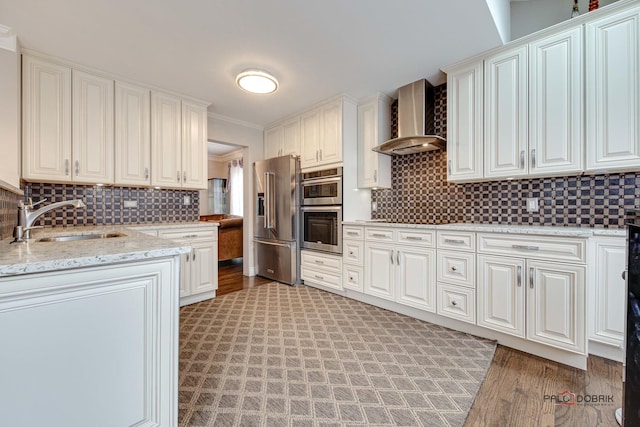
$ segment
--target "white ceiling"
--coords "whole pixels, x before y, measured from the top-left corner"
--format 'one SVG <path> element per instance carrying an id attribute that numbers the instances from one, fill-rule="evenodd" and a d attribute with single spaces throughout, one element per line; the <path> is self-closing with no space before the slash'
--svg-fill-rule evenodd
<path id="1" fill-rule="evenodd" d="M 379 91 L 394 97 L 397 87 L 424 77 L 434 84 L 445 82 L 439 68 L 501 44 L 501 40 L 486 1 L 470 0 L 192 0 L 0 0 L 0 23 L 11 27 L 24 47 L 45 53 L 133 80 L 164 88 L 211 102 L 210 112 L 262 126 L 334 95 L 345 93 L 358 99 Z M 245 68 L 265 68 L 278 78 L 281 88 L 272 95 L 249 95 L 235 86 L 235 75 Z"/>
<path id="2" fill-rule="evenodd" d="M 215 156 L 220 156 L 240 149 L 241 147 L 214 142 L 208 141 L 208 154 Z"/>

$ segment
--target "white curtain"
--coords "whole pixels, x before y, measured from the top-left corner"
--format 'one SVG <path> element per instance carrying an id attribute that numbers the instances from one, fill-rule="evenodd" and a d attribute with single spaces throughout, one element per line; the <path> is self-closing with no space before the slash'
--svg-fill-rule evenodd
<path id="1" fill-rule="evenodd" d="M 228 182 L 229 188 L 230 214 L 233 215 L 243 216 L 243 166 L 242 159 L 230 161 L 229 164 L 229 178 Z"/>

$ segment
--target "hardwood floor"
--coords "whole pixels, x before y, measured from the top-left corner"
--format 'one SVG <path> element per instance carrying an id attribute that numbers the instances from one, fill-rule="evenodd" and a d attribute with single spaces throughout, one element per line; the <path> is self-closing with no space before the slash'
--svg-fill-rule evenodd
<path id="1" fill-rule="evenodd" d="M 613 427 L 617 426 L 614 414 L 615 409 L 622 405 L 622 364 L 595 356 L 588 357 L 588 371 L 576 369 L 499 345 L 484 382 L 479 391 L 465 424 L 466 427 L 495 427 L 499 426 L 536 427 L 566 426 Z M 271 282 L 270 280 L 255 276 L 249 277 L 242 275 L 242 259 L 227 261 L 219 264 L 219 286 L 217 295 L 221 295 Z M 583 397 L 602 396 L 604 400 L 611 396 L 612 402 L 588 403 L 581 401 L 572 406 L 560 406 L 545 396 L 556 396 L 567 389 L 582 401 Z"/>
<path id="2" fill-rule="evenodd" d="M 216 294 L 218 296 L 267 283 L 271 283 L 271 280 L 257 276 L 249 277 L 243 275 L 242 268 L 243 270 L 242 258 L 238 258 L 230 260 L 219 262 L 218 267 L 218 289 Z"/>
<path id="3" fill-rule="evenodd" d="M 615 409 L 622 405 L 622 367 L 620 363 L 594 356 L 589 356 L 587 372 L 502 346 L 498 346 L 497 350 L 484 382 L 478 394 L 467 419 L 465 426 L 516 426 L 521 427 L 534 426 L 538 427 L 557 426 L 617 426 L 614 414 Z M 573 406 L 559 406 L 543 396 L 557 395 L 566 390 L 576 394 L 577 403 Z M 606 400 L 610 395 L 613 402 L 589 403 L 581 402 L 583 396 L 590 399 L 601 395 Z"/>

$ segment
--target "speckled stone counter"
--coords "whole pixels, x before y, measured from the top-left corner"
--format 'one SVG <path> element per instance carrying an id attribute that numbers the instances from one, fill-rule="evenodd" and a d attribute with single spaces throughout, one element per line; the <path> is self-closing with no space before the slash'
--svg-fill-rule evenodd
<path id="1" fill-rule="evenodd" d="M 470 224 L 461 223 L 436 225 L 432 224 L 415 224 L 393 223 L 378 221 L 344 221 L 342 225 L 352 225 L 374 227 L 392 227 L 415 228 L 479 232 L 515 234 L 528 234 L 548 236 L 581 237 L 603 236 L 620 237 L 626 236 L 626 229 L 589 228 L 573 227 L 563 227 L 516 225 L 482 224 Z"/>
<path id="2" fill-rule="evenodd" d="M 134 230 L 143 227 L 153 228 L 168 227 L 177 228 L 182 227 L 207 226 L 211 227 L 213 223 L 190 222 L 184 223 L 150 224 L 126 226 L 100 226 L 49 228 L 33 231 L 33 239 L 27 243 L 10 244 L 11 239 L 0 240 L 0 277 L 32 273 L 38 273 L 118 263 L 171 256 L 189 252 L 191 248 L 172 241 L 147 235 Z M 101 239 L 79 240 L 60 242 L 40 242 L 39 239 L 57 235 L 93 234 L 95 233 L 122 233 L 127 236 Z"/>

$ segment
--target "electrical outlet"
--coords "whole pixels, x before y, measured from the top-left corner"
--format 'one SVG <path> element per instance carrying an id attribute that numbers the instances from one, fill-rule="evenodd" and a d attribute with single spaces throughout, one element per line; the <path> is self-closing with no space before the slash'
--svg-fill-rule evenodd
<path id="1" fill-rule="evenodd" d="M 184 196 L 183 203 L 183 204 L 187 206 L 191 205 L 191 197 L 189 196 Z"/>
<path id="2" fill-rule="evenodd" d="M 124 200 L 124 208 L 136 208 L 138 207 L 138 203 L 137 200 Z"/>
<path id="3" fill-rule="evenodd" d="M 537 198 L 527 198 L 527 202 L 526 200 L 527 206 L 527 211 L 530 212 L 538 212 L 539 210 L 539 199 Z"/>
<path id="4" fill-rule="evenodd" d="M 376 201 L 372 201 L 371 208 L 372 212 L 376 212 L 377 210 L 377 203 Z"/>

